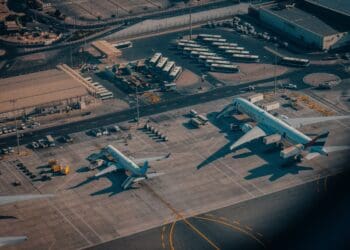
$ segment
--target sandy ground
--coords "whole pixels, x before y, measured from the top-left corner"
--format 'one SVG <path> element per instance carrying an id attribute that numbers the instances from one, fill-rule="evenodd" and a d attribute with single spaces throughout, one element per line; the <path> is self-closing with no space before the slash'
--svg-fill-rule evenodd
<path id="1" fill-rule="evenodd" d="M 178 88 L 183 88 L 190 87 L 194 85 L 199 83 L 200 82 L 200 78 L 197 75 L 190 71 L 186 69 L 185 69 L 177 80 L 176 83 Z"/>
<path id="2" fill-rule="evenodd" d="M 341 80 L 338 76 L 333 74 L 327 73 L 313 73 L 308 75 L 303 78 L 304 83 L 314 86 L 318 86 L 321 83 L 323 83 L 331 81 L 335 81 L 340 82 Z"/>
<path id="3" fill-rule="evenodd" d="M 246 63 L 242 63 L 238 64 L 240 68 L 240 73 L 224 73 L 214 72 L 208 73 L 217 79 L 227 84 L 239 84 L 244 82 L 253 81 L 261 79 L 273 77 L 274 75 L 274 65 L 270 64 Z M 288 69 L 285 67 L 276 65 L 276 75 L 278 76 L 286 73 Z"/>

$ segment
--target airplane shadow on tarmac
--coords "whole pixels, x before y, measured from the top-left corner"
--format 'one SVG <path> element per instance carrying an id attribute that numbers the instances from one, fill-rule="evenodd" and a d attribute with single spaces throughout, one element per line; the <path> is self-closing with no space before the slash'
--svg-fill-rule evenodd
<path id="1" fill-rule="evenodd" d="M 228 143 L 212 154 L 206 159 L 197 166 L 198 170 L 220 159 L 225 157 L 227 155 L 232 154 L 233 168 L 235 159 L 246 158 L 250 156 L 256 155 L 268 163 L 250 170 L 248 170 L 248 175 L 244 178 L 247 180 L 258 178 L 265 176 L 270 176 L 269 180 L 274 181 L 288 174 L 292 174 L 295 175 L 302 171 L 311 170 L 314 168 L 304 166 L 300 166 L 294 163 L 284 165 L 283 160 L 279 156 L 279 150 L 277 149 L 266 148 L 260 140 L 256 140 L 246 144 L 241 147 L 246 148 L 251 152 L 244 152 L 239 154 L 235 153 L 230 150 L 230 145 L 244 134 L 241 132 L 235 132 L 230 130 L 230 122 L 228 122 L 223 119 L 218 120 L 215 118 L 218 112 L 208 113 L 207 117 L 211 123 L 215 126 L 220 129 L 220 133 L 226 133 L 225 137 L 228 139 Z"/>
<path id="2" fill-rule="evenodd" d="M 247 172 L 251 173 L 245 177 L 244 178 L 244 179 L 249 180 L 262 177 L 271 175 L 270 176 L 269 180 L 271 181 L 275 181 L 280 178 L 288 174 L 292 174 L 295 175 L 299 173 L 300 171 L 313 170 L 311 167 L 299 166 L 295 164 L 286 167 L 282 167 L 268 164 L 264 164 L 264 165 L 258 167 L 250 170 Z"/>
<path id="3" fill-rule="evenodd" d="M 121 185 L 127 177 L 127 175 L 123 172 L 113 172 L 115 173 L 111 173 L 105 174 L 106 175 L 100 177 L 96 177 L 92 176 L 87 178 L 83 181 L 74 186 L 73 186 L 68 189 L 73 189 L 81 187 L 87 185 L 92 182 L 97 181 L 101 178 L 108 178 L 108 179 L 111 183 L 111 185 L 101 190 L 94 192 L 89 195 L 93 196 L 100 195 L 109 194 L 109 196 L 112 196 L 122 192 L 125 191 L 121 186 Z"/>

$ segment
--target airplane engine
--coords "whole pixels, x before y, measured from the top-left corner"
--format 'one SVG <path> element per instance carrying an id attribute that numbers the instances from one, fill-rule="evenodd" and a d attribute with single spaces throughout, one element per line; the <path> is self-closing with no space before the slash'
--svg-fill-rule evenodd
<path id="1" fill-rule="evenodd" d="M 281 135 L 279 134 L 274 134 L 272 135 L 266 136 L 263 138 L 263 142 L 265 145 L 269 145 L 275 143 L 277 143 L 281 141 Z"/>
<path id="2" fill-rule="evenodd" d="M 245 133 L 246 133 L 254 127 L 252 125 L 248 123 L 244 123 L 241 127 L 241 130 Z"/>
<path id="3" fill-rule="evenodd" d="M 301 154 L 301 153 L 303 149 L 304 148 L 302 144 L 296 144 L 298 145 L 291 146 L 285 149 L 280 152 L 280 156 L 284 159 L 288 159 L 292 157 L 296 157 Z"/>

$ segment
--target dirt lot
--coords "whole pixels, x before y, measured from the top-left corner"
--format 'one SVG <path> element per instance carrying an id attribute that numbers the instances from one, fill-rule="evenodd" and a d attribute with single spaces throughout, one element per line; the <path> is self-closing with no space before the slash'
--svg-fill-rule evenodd
<path id="1" fill-rule="evenodd" d="M 245 63 L 239 63 L 240 71 L 241 72 L 233 74 L 231 73 L 226 73 L 210 72 L 209 74 L 221 81 L 222 81 L 228 84 L 237 84 L 245 82 L 259 80 L 259 79 L 273 77 L 274 75 L 274 65 L 268 64 L 261 64 L 253 63 L 255 64 Z M 288 70 L 286 67 L 280 66 L 276 66 L 276 76 L 282 75 L 283 74 Z"/>

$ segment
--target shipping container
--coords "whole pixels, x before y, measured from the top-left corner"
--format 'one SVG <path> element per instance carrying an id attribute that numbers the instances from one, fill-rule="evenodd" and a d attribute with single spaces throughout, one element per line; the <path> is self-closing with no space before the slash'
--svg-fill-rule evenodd
<path id="1" fill-rule="evenodd" d="M 179 66 L 175 66 L 173 70 L 170 72 L 169 76 L 174 80 L 176 80 L 179 76 L 182 71 L 182 67 Z"/>
<path id="2" fill-rule="evenodd" d="M 163 73 L 164 73 L 168 74 L 175 65 L 175 62 L 173 61 L 169 61 L 169 63 L 168 61 L 163 69 Z"/>
<path id="3" fill-rule="evenodd" d="M 160 53 L 155 53 L 151 59 L 150 58 L 150 63 L 153 65 L 155 65 L 162 56 L 162 54 Z"/>
<path id="4" fill-rule="evenodd" d="M 159 61 L 156 66 L 156 68 L 161 69 L 164 67 L 168 60 L 168 58 L 166 57 L 162 57 Z"/>
<path id="5" fill-rule="evenodd" d="M 264 95 L 260 93 L 258 94 L 252 95 L 247 98 L 249 102 L 250 101 L 252 103 L 254 103 L 260 101 L 264 99 Z"/>
<path id="6" fill-rule="evenodd" d="M 280 103 L 278 102 L 273 102 L 271 103 L 263 104 L 262 107 L 264 110 L 269 111 L 274 110 L 280 108 Z"/>
<path id="7" fill-rule="evenodd" d="M 274 134 L 272 135 L 266 136 L 263 138 L 263 142 L 265 145 L 269 145 L 275 143 L 277 143 L 281 141 L 281 135 L 279 134 Z"/>

